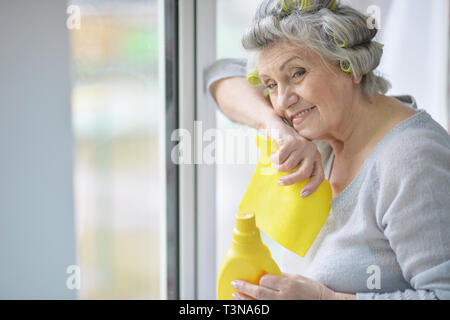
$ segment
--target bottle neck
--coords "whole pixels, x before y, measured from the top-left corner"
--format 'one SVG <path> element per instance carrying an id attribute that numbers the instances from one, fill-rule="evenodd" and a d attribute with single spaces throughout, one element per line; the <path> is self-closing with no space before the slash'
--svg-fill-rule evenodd
<path id="1" fill-rule="evenodd" d="M 259 246 L 262 242 L 259 230 L 257 229 L 251 232 L 240 232 L 239 230 L 235 229 L 234 228 L 233 235 L 233 244 L 238 246 L 241 247 L 255 247 Z"/>
<path id="2" fill-rule="evenodd" d="M 254 214 L 241 214 L 237 216 L 236 222 L 236 226 L 233 231 L 233 242 L 236 246 L 245 247 L 249 246 L 253 247 L 257 246 L 262 243 L 259 229 L 257 228 Z"/>

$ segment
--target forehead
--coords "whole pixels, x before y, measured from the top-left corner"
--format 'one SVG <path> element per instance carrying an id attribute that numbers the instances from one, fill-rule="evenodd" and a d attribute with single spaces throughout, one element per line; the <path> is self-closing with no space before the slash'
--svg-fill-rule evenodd
<path id="1" fill-rule="evenodd" d="M 316 65 L 320 59 L 317 53 L 310 49 L 302 46 L 284 42 L 280 42 L 264 49 L 259 53 L 258 60 L 258 69 L 260 73 L 264 73 L 276 69 L 277 71 L 288 61 L 295 57 L 298 58 L 294 61 L 297 63 L 301 62 L 300 63 L 306 66 Z"/>

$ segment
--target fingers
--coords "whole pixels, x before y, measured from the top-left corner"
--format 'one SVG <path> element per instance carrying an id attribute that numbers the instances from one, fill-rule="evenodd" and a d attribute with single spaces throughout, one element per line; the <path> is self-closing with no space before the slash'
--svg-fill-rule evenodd
<path id="1" fill-rule="evenodd" d="M 283 164 L 275 164 L 275 166 L 274 166 L 278 171 L 283 172 L 288 172 L 293 170 L 299 165 L 300 161 L 301 157 L 302 159 L 301 153 L 299 150 L 295 150 L 289 155 L 290 156 L 281 163 Z"/>
<path id="2" fill-rule="evenodd" d="M 268 274 L 266 274 L 262 276 L 259 282 L 259 285 L 266 288 L 271 289 L 275 291 L 279 291 L 280 284 L 282 280 L 282 277 L 272 275 Z"/>
<path id="3" fill-rule="evenodd" d="M 303 281 L 309 279 L 301 275 L 297 274 L 282 273 L 283 278 L 285 278 L 298 281 Z"/>
<path id="4" fill-rule="evenodd" d="M 274 164 L 279 165 L 284 163 L 288 159 L 292 157 L 292 153 L 296 152 L 298 157 L 299 152 L 297 151 L 304 149 L 303 147 L 307 141 L 300 137 L 294 137 L 288 136 L 287 138 L 281 139 L 276 140 L 279 147 L 279 149 L 276 153 L 272 154 L 271 159 Z M 301 159 L 296 159 L 297 163 L 290 169 L 293 170 L 297 166 Z"/>
<path id="5" fill-rule="evenodd" d="M 305 158 L 302 162 L 299 168 L 299 169 L 292 173 L 287 175 L 280 179 L 281 180 L 283 181 L 284 185 L 291 185 L 297 182 L 305 180 L 310 177 L 313 171 L 314 167 L 314 161 L 309 158 Z"/>
<path id="6" fill-rule="evenodd" d="M 243 281 L 238 280 L 232 282 L 232 287 L 239 291 L 239 293 L 244 294 L 252 298 L 259 300 L 272 300 L 277 298 L 277 291 L 261 286 L 255 285 L 251 283 Z"/>
<path id="7" fill-rule="evenodd" d="M 234 300 L 255 300 L 255 299 L 248 296 L 244 294 L 240 293 L 233 293 L 232 296 Z"/>
<path id="8" fill-rule="evenodd" d="M 314 193 L 321 184 L 325 178 L 322 165 L 322 161 L 320 153 L 314 143 L 300 136 L 288 132 L 281 136 L 279 132 L 271 137 L 276 141 L 279 146 L 279 150 L 270 156 L 273 167 L 280 172 L 291 172 L 278 180 L 279 185 L 288 186 L 305 180 L 310 178 L 308 182 L 303 188 L 300 195 L 304 198 Z M 295 170 L 296 166 L 299 169 Z"/>
<path id="9" fill-rule="evenodd" d="M 302 162 L 300 166 L 296 171 L 281 178 L 281 184 L 287 186 L 311 178 L 301 191 L 301 196 L 304 198 L 314 193 L 317 189 L 322 183 L 325 178 L 324 171 L 322 164 L 322 159 L 319 152 L 313 160 L 310 160 L 313 158 L 305 158 Z"/>
<path id="10" fill-rule="evenodd" d="M 277 168 L 279 171 L 279 167 L 281 163 L 282 165 L 292 154 L 292 153 L 296 151 L 294 150 L 293 149 L 288 152 L 284 151 L 286 149 L 283 149 L 283 153 L 280 149 L 278 152 L 274 153 L 270 156 L 270 158 L 272 162 Z M 291 171 L 293 169 L 292 167 Z"/>
<path id="11" fill-rule="evenodd" d="M 322 168 L 322 162 L 321 157 L 319 157 L 315 160 L 310 180 L 308 182 L 303 188 L 301 192 L 302 196 L 305 197 L 309 195 L 310 194 L 314 193 L 321 184 L 325 178 L 323 166 Z"/>

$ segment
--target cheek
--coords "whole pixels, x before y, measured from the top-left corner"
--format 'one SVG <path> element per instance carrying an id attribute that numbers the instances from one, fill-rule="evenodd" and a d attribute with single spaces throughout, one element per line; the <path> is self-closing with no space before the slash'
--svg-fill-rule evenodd
<path id="1" fill-rule="evenodd" d="M 352 87 L 351 80 L 345 78 L 329 76 L 327 77 L 320 77 L 309 86 L 305 96 L 310 96 L 311 98 L 310 102 L 320 107 L 324 113 L 334 113 L 342 111 L 343 107 L 351 102 L 352 92 Z"/>
<path id="2" fill-rule="evenodd" d="M 284 115 L 284 110 L 278 106 L 278 103 L 274 103 L 276 104 L 273 104 L 273 107 L 275 112 L 279 117 L 283 117 Z"/>
<path id="3" fill-rule="evenodd" d="M 301 97 L 308 102 L 314 105 L 318 105 L 319 106 L 328 100 L 334 90 L 334 82 L 329 76 L 321 74 L 312 74 L 308 77 L 304 79 L 306 80 L 302 83 L 300 93 Z"/>
<path id="4" fill-rule="evenodd" d="M 273 108 L 275 112 L 278 116 L 283 117 L 284 115 L 284 110 L 280 105 L 278 101 L 278 97 L 276 95 L 271 97 L 272 105 Z"/>

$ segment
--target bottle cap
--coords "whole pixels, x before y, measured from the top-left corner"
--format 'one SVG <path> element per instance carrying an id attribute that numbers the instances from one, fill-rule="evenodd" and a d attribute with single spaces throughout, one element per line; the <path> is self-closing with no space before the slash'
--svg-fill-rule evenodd
<path id="1" fill-rule="evenodd" d="M 251 232 L 256 230 L 256 224 L 255 215 L 253 214 L 238 214 L 236 218 L 236 229 L 241 232 Z"/>
<path id="2" fill-rule="evenodd" d="M 259 230 L 256 225 L 256 221 L 255 216 L 252 212 L 248 214 L 238 214 L 236 217 L 236 226 L 233 232 L 233 239 L 240 242 L 244 243 L 251 242 L 259 238 L 260 234 L 259 235 Z"/>

